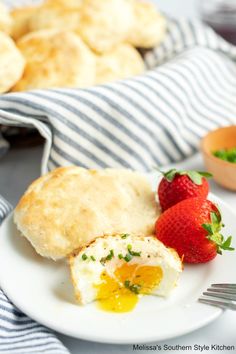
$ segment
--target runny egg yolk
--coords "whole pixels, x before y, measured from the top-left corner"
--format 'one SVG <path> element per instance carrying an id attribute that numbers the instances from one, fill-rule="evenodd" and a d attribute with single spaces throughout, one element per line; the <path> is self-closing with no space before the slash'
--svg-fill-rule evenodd
<path id="1" fill-rule="evenodd" d="M 135 264 L 130 265 L 126 263 L 121 266 L 122 267 L 117 268 L 113 278 L 104 271 L 101 275 L 101 283 L 96 285 L 97 291 L 98 307 L 106 311 L 119 312 L 127 312 L 133 310 L 137 303 L 139 298 L 138 294 L 150 294 L 154 288 L 156 288 L 160 283 L 163 276 L 163 272 L 161 267 L 147 266 L 142 266 Z"/>

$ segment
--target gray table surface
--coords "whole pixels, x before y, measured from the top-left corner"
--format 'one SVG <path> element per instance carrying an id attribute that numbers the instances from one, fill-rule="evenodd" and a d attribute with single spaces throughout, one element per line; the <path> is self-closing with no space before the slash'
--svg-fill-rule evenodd
<path id="1" fill-rule="evenodd" d="M 14 150 L 9 152 L 5 157 L 0 160 L 0 194 L 4 195 L 14 206 L 20 196 L 32 180 L 39 176 L 40 172 L 40 162 L 42 154 L 42 148 L 39 147 L 28 150 Z M 202 345 L 209 345 L 210 349 L 201 351 L 204 353 L 232 353 L 232 351 L 224 350 L 216 351 L 210 347 L 212 344 L 225 345 L 236 345 L 236 317 L 234 312 L 225 312 L 222 316 L 213 323 L 204 328 L 182 337 L 164 342 L 172 346 L 179 345 L 189 345 L 194 346 L 194 344 Z M 82 341 L 59 334 L 57 335 L 73 354 L 110 354 L 133 353 L 133 347 L 128 345 L 123 346 L 119 345 L 108 345 Z M 174 16 L 182 16 L 197 17 L 196 7 L 197 5 L 197 0 L 157 0 L 158 5 L 166 12 Z M 212 181 L 212 191 L 220 197 L 234 209 L 236 210 L 236 194 L 225 190 L 221 188 Z M 200 156 L 195 156 L 189 160 L 178 164 L 177 167 L 183 168 L 188 168 L 203 169 L 202 161 Z M 179 352 L 192 353 L 201 352 L 193 350 L 180 351 Z M 176 351 L 166 351 L 162 350 L 158 353 L 168 353 Z M 142 353 L 146 354 L 150 351 L 143 350 Z"/>

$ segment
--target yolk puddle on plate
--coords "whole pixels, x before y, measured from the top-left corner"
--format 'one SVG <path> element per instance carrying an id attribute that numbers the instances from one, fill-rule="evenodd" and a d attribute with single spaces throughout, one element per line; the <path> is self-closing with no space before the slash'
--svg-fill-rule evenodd
<path id="1" fill-rule="evenodd" d="M 127 312 L 133 310 L 137 303 L 139 298 L 138 294 L 150 294 L 154 288 L 158 286 L 162 280 L 163 274 L 161 267 L 143 266 L 136 264 L 129 265 L 125 263 L 121 267 L 117 268 L 114 274 L 114 278 L 109 275 L 104 271 L 101 275 L 101 284 L 96 285 L 97 291 L 98 307 L 103 310 L 114 312 Z"/>

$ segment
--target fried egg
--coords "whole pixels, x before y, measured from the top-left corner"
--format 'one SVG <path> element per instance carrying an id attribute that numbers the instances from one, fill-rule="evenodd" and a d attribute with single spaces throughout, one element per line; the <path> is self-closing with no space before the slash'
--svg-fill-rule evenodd
<path id="1" fill-rule="evenodd" d="M 167 297 L 176 286 L 182 269 L 182 263 L 178 255 L 174 250 L 166 248 L 158 239 L 153 236 L 144 236 L 124 234 L 120 235 L 99 237 L 88 246 L 73 254 L 69 257 L 72 279 L 75 290 L 75 295 L 81 306 L 97 300 L 98 306 L 105 311 L 120 312 L 127 312 L 133 309 L 142 295 L 153 295 Z"/>

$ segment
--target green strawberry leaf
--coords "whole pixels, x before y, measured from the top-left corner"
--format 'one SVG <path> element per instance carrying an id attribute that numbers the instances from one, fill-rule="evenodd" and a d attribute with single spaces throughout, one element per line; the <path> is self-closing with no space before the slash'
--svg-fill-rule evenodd
<path id="1" fill-rule="evenodd" d="M 210 241 L 214 242 L 217 248 L 217 253 L 221 255 L 222 255 L 222 250 L 233 251 L 234 249 L 231 245 L 232 240 L 232 236 L 230 236 L 225 240 L 223 235 L 220 232 L 222 227 L 221 216 L 220 211 L 219 213 L 215 212 L 211 212 L 210 215 L 211 223 L 206 224 L 202 224 L 203 229 L 207 231 L 207 233 L 206 238 Z"/>
<path id="2" fill-rule="evenodd" d="M 171 169 L 171 170 L 165 173 L 163 173 L 163 175 L 167 180 L 168 182 L 172 182 L 178 172 L 176 169 Z"/>
<path id="3" fill-rule="evenodd" d="M 198 173 L 199 174 L 203 177 L 208 178 L 206 179 L 211 178 L 214 176 L 212 174 L 204 171 L 197 171 Z"/>
<path id="4" fill-rule="evenodd" d="M 186 171 L 186 173 L 185 173 L 192 181 L 194 183 L 197 185 L 201 185 L 202 184 L 202 180 L 203 178 L 198 172 L 194 171 Z"/>
<path id="5" fill-rule="evenodd" d="M 206 172 L 198 171 L 188 170 L 190 171 L 183 171 L 179 174 L 182 175 L 187 175 L 192 181 L 194 183 L 197 185 L 201 185 L 202 183 L 203 177 L 208 178 L 212 177 L 212 175 L 211 174 Z"/>
<path id="6" fill-rule="evenodd" d="M 222 228 L 221 221 L 221 214 L 216 212 L 212 212 L 210 213 L 211 217 L 211 221 L 214 226 L 215 224 L 215 227 L 218 227 L 219 224 Z"/>
<path id="7" fill-rule="evenodd" d="M 221 247 L 223 250 L 229 250 L 231 251 L 235 249 L 231 247 L 232 237 L 233 236 L 229 236 L 226 240 Z"/>
<path id="8" fill-rule="evenodd" d="M 210 224 L 203 224 L 202 227 L 207 231 L 209 235 L 213 235 L 214 231 L 213 233 L 212 225 Z"/>
<path id="9" fill-rule="evenodd" d="M 175 169 L 172 169 L 166 172 L 160 171 L 162 170 L 157 169 L 164 177 L 168 182 L 172 182 L 174 179 L 176 175 L 182 175 L 180 176 L 187 175 L 191 180 L 191 181 L 197 185 L 201 185 L 203 177 L 208 178 L 212 177 L 212 174 L 211 174 L 207 172 L 198 171 L 188 170 L 181 170 L 179 171 Z"/>
<path id="10" fill-rule="evenodd" d="M 159 167 L 154 166 L 153 168 L 161 174 L 162 174 L 165 179 L 167 179 L 168 182 L 172 182 L 175 176 L 178 172 L 176 169 L 172 169 L 166 172 L 163 171 L 158 168 Z"/>

